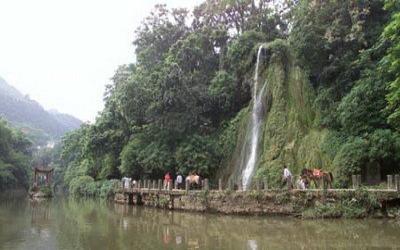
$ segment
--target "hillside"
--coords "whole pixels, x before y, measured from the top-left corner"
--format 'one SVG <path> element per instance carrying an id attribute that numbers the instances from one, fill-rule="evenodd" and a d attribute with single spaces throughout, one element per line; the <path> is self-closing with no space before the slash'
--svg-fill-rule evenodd
<path id="1" fill-rule="evenodd" d="M 4 79 L 0 78 L 0 116 L 4 118 L 16 127 L 22 128 L 27 134 L 33 133 L 36 142 L 40 144 L 49 139 L 55 139 L 59 138 L 67 132 L 78 128 L 82 122 L 78 119 L 69 115 L 60 113 L 53 111 L 50 112 L 45 110 L 39 103 L 22 94 L 16 89 L 7 83 Z"/>
<path id="2" fill-rule="evenodd" d="M 303 168 L 320 168 L 333 173 L 335 187 L 349 187 L 351 174 L 361 174 L 365 183 L 378 184 L 389 174 L 400 173 L 400 71 L 399 48 L 400 6 L 389 1 L 372 0 L 366 5 L 349 1 L 327 1 L 299 0 L 284 11 L 275 13 L 268 1 L 262 1 L 257 5 L 252 1 L 237 1 L 235 6 L 225 1 L 205 1 L 194 9 L 192 18 L 186 11 L 169 10 L 163 5 L 158 6 L 137 30 L 134 42 L 137 59 L 135 63 L 121 66 L 116 72 L 105 96 L 105 107 L 94 124 L 83 127 L 65 138 L 63 148 L 63 170 L 60 174 L 67 187 L 77 187 L 88 180 L 102 180 L 129 176 L 135 178 L 161 178 L 165 172 L 188 174 L 193 171 L 211 179 L 223 178 L 225 185 L 230 179 L 246 188 L 255 183 L 254 179 L 267 180 L 272 187 L 280 187 L 283 166 L 287 166 L 297 177 Z"/>

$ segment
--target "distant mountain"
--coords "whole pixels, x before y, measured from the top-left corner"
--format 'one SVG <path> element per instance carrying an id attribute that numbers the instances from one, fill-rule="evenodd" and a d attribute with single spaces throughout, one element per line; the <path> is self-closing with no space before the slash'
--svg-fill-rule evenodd
<path id="1" fill-rule="evenodd" d="M 67 132 L 78 128 L 82 123 L 80 120 L 70 115 L 60 113 L 56 111 L 47 111 L 37 102 L 24 95 L 16 89 L 7 83 L 4 79 L 0 77 L 0 117 L 2 117 L 9 121 L 10 123 L 26 132 L 30 131 L 35 133 L 35 137 L 39 137 L 43 140 L 48 139 L 56 139 L 61 137 Z"/>
<path id="2" fill-rule="evenodd" d="M 5 93 L 9 96 L 19 100 L 23 100 L 24 98 L 24 97 L 17 89 L 10 85 L 0 76 L 0 93 Z"/>
<path id="3" fill-rule="evenodd" d="M 54 110 L 50 110 L 48 111 L 59 123 L 64 124 L 64 125 L 68 130 L 72 130 L 78 128 L 79 128 L 82 123 L 82 121 L 77 118 L 73 116 L 68 114 L 60 113 L 58 111 Z"/>

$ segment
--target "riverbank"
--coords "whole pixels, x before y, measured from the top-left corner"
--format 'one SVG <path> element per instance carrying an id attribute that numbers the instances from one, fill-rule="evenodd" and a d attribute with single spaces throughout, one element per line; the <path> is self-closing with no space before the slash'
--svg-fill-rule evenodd
<path id="1" fill-rule="evenodd" d="M 176 190 L 172 191 L 164 190 L 147 190 L 143 189 L 127 191 L 121 190 L 116 191 L 114 199 L 115 203 L 120 203 L 174 210 L 227 214 L 246 215 L 272 215 L 291 216 L 303 218 L 364 218 L 368 217 L 381 218 L 400 218 L 400 193 L 395 191 L 387 190 L 345 189 L 347 190 L 280 190 L 222 191 L 210 190 L 192 191 Z"/>

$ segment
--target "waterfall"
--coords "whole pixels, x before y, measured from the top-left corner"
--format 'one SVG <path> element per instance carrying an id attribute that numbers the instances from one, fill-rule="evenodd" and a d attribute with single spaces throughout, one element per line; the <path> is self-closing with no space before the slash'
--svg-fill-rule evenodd
<path id="1" fill-rule="evenodd" d="M 265 97 L 264 93 L 266 89 L 266 85 L 265 83 L 259 92 L 258 90 L 259 86 L 259 66 L 261 62 L 260 58 L 261 59 L 263 47 L 262 45 L 258 48 L 257 59 L 254 77 L 253 90 L 253 104 L 251 116 L 251 120 L 248 126 L 246 134 L 246 139 L 242 149 L 241 156 L 241 164 L 240 169 L 243 169 L 242 176 L 242 182 L 243 190 L 245 190 L 249 187 L 256 163 L 257 163 L 260 132 L 264 116 L 263 107 Z"/>

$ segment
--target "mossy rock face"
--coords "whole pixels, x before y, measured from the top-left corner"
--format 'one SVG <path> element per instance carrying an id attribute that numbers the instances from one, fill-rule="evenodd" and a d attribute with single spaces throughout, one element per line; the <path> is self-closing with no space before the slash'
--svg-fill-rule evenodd
<path id="1" fill-rule="evenodd" d="M 331 170 L 332 160 L 325 154 L 321 148 L 323 141 L 327 138 L 328 130 L 324 129 L 320 129 L 315 126 L 315 120 L 318 115 L 318 110 L 315 110 L 312 105 L 315 97 L 314 92 L 312 88 L 305 72 L 297 62 L 290 52 L 290 49 L 282 40 L 265 46 L 267 57 L 259 73 L 263 83 L 268 87 L 265 96 L 267 104 L 260 147 L 259 159 L 256 168 L 256 173 L 253 178 L 268 178 L 270 184 L 277 186 L 281 177 L 283 165 L 287 165 L 295 175 L 299 173 L 303 167 L 314 168 L 319 168 Z M 236 154 L 235 152 L 234 157 L 237 157 L 237 153 L 243 143 L 243 132 L 238 138 Z M 239 171 L 233 171 L 231 177 L 238 180 L 240 173 Z M 243 119 L 250 119 L 249 114 L 241 117 Z M 245 120 L 240 124 L 247 124 Z M 248 112 L 251 113 L 251 106 Z"/>

